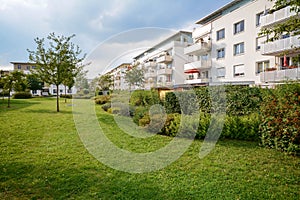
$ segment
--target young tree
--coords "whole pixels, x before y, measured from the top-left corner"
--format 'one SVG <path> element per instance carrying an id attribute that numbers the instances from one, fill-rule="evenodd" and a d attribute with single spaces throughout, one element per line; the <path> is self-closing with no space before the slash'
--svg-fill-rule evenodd
<path id="1" fill-rule="evenodd" d="M 62 36 L 56 36 L 55 33 L 50 33 L 47 38 L 49 41 L 49 45 L 46 50 L 45 43 L 45 39 L 36 38 L 35 40 L 37 47 L 35 51 L 27 50 L 29 53 L 29 60 L 36 64 L 35 74 L 36 72 L 43 82 L 50 84 L 54 84 L 57 88 L 56 101 L 57 112 L 59 112 L 59 85 L 63 83 L 65 79 L 71 78 L 75 78 L 78 73 L 82 70 L 85 65 L 82 63 L 86 56 L 86 53 L 81 57 L 82 51 L 76 44 L 76 46 L 70 41 L 76 35 L 72 35 L 68 37 Z"/>
<path id="2" fill-rule="evenodd" d="M 135 66 L 133 67 L 126 72 L 125 77 L 126 82 L 128 82 L 130 89 L 131 91 L 131 87 L 132 85 L 135 86 L 140 87 L 144 85 L 144 71 L 142 69 L 138 69 L 138 68 L 139 67 Z"/>
<path id="3" fill-rule="evenodd" d="M 39 77 L 35 74 L 28 74 L 26 75 L 28 84 L 28 88 L 33 91 L 40 90 L 44 89 L 43 88 L 43 83 Z"/>
<path id="4" fill-rule="evenodd" d="M 103 75 L 101 75 L 98 81 L 98 85 L 100 90 L 104 91 L 109 90 L 112 85 L 113 87 L 113 80 L 111 75 L 107 74 Z"/>
<path id="5" fill-rule="evenodd" d="M 10 108 L 10 94 L 13 89 L 18 92 L 25 91 L 27 88 L 27 82 L 26 77 L 24 73 L 20 71 L 14 71 L 11 73 L 6 75 L 3 79 L 3 84 L 4 82 L 3 88 L 8 91 L 8 108 Z"/>
<path id="6" fill-rule="evenodd" d="M 63 84 L 65 88 L 65 104 L 67 101 L 67 86 L 69 90 L 73 87 L 75 82 L 74 79 L 76 78 L 72 77 L 66 77 L 63 82 Z"/>

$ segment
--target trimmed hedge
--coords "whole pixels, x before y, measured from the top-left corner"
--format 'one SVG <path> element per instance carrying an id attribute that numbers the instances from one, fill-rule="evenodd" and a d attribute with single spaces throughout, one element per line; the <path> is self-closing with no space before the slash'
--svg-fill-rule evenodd
<path id="1" fill-rule="evenodd" d="M 263 146 L 273 148 L 293 154 L 300 155 L 300 83 L 295 83 L 291 84 L 278 85 L 275 89 L 264 89 L 264 95 L 263 102 L 261 108 L 261 123 L 260 125 L 261 143 Z"/>
<path id="2" fill-rule="evenodd" d="M 29 92 L 17 92 L 19 93 L 15 93 L 13 96 L 14 99 L 27 99 L 32 98 L 32 94 Z"/>

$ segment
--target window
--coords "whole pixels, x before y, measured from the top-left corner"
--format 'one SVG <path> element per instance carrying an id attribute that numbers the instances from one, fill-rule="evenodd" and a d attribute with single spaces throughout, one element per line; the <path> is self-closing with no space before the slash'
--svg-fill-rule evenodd
<path id="1" fill-rule="evenodd" d="M 30 66 L 26 66 L 26 69 L 29 70 L 30 70 Z"/>
<path id="2" fill-rule="evenodd" d="M 226 73 L 226 71 L 225 67 L 220 67 L 222 68 L 217 68 L 217 78 L 224 78 Z"/>
<path id="3" fill-rule="evenodd" d="M 264 12 L 259 12 L 261 13 L 256 14 L 256 26 L 260 26 L 261 22 L 261 17 L 263 16 Z"/>
<path id="4" fill-rule="evenodd" d="M 234 77 L 244 76 L 245 74 L 245 69 L 243 64 L 239 65 L 237 65 L 233 66 L 234 73 Z"/>
<path id="5" fill-rule="evenodd" d="M 63 93 L 63 90 L 61 88 L 59 92 L 62 93 Z"/>
<path id="6" fill-rule="evenodd" d="M 224 58 L 225 56 L 225 48 L 220 48 L 222 49 L 218 49 L 217 52 L 217 59 Z"/>
<path id="7" fill-rule="evenodd" d="M 203 79 L 207 79 L 208 77 L 208 71 L 203 71 L 205 72 L 201 72 L 201 78 Z"/>
<path id="8" fill-rule="evenodd" d="M 225 29 L 220 29 L 222 30 L 217 31 L 217 40 L 224 39 L 225 37 Z"/>
<path id="9" fill-rule="evenodd" d="M 21 65 L 18 65 L 17 68 L 20 69 L 21 69 Z"/>
<path id="10" fill-rule="evenodd" d="M 268 69 L 270 65 L 269 61 L 263 61 L 261 62 L 257 62 L 256 67 L 256 74 L 258 74 L 262 72 L 266 71 L 267 67 Z"/>
<path id="11" fill-rule="evenodd" d="M 32 66 L 32 69 L 36 69 L 36 66 Z"/>
<path id="12" fill-rule="evenodd" d="M 244 43 L 243 42 L 241 43 L 235 44 L 234 47 L 234 55 L 238 55 L 244 53 Z"/>
<path id="13" fill-rule="evenodd" d="M 56 94 L 57 93 L 55 88 L 54 90 L 53 88 L 53 94 Z"/>
<path id="14" fill-rule="evenodd" d="M 256 38 L 256 50 L 260 50 L 261 48 L 261 44 L 262 44 L 267 40 L 266 36 L 262 36 L 264 37 L 260 37 Z"/>
<path id="15" fill-rule="evenodd" d="M 234 24 L 234 34 L 236 34 L 244 31 L 244 21 L 244 20 L 237 23 Z"/>

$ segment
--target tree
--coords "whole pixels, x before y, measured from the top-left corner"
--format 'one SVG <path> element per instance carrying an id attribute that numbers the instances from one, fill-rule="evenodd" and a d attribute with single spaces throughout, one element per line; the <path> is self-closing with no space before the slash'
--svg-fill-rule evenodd
<path id="1" fill-rule="evenodd" d="M 66 95 L 67 91 L 67 86 L 69 90 L 74 86 L 75 82 L 74 78 L 75 79 L 76 78 L 69 76 L 71 77 L 66 77 L 63 82 L 65 89 L 65 104 L 67 101 L 67 93 Z"/>
<path id="2" fill-rule="evenodd" d="M 85 54 L 81 57 L 82 51 L 77 45 L 75 46 L 70 40 L 76 36 L 74 34 L 68 37 L 62 36 L 56 36 L 55 33 L 50 33 L 47 38 L 49 42 L 48 50 L 45 46 L 45 39 L 36 38 L 35 40 L 37 47 L 35 51 L 27 50 L 29 53 L 29 60 L 37 65 L 34 73 L 38 74 L 42 81 L 49 84 L 53 84 L 57 87 L 56 102 L 57 112 L 59 112 L 59 85 L 63 83 L 67 79 L 71 78 L 75 78 L 77 74 L 81 71 L 85 65 L 81 64 L 87 55 Z"/>
<path id="3" fill-rule="evenodd" d="M 113 80 L 111 75 L 107 74 L 103 75 L 102 75 L 99 77 L 98 84 L 100 90 L 105 91 L 109 90 L 112 85 L 113 87 Z"/>
<path id="4" fill-rule="evenodd" d="M 298 0 L 275 0 L 273 7 L 269 12 L 270 13 L 274 12 L 287 6 L 290 6 L 290 11 L 292 11 L 296 12 L 296 14 L 285 21 L 281 23 L 279 23 L 271 27 L 266 27 L 261 29 L 260 35 L 268 35 L 268 37 L 267 42 L 271 42 L 280 39 L 280 37 L 284 34 L 296 35 L 300 35 L 300 20 L 299 16 L 300 10 L 300 1 Z M 270 0 L 270 1 L 274 1 L 274 0 Z"/>
<path id="5" fill-rule="evenodd" d="M 137 66 L 133 66 L 132 68 L 127 70 L 125 76 L 126 83 L 127 81 L 128 83 L 131 91 L 131 87 L 132 85 L 135 86 L 140 87 L 144 85 L 144 72 L 143 70 L 138 68 Z"/>
<path id="6" fill-rule="evenodd" d="M 25 91 L 27 88 L 27 82 L 26 77 L 24 73 L 20 71 L 13 71 L 12 73 L 5 75 L 5 77 L 3 79 L 3 84 L 4 82 L 3 88 L 8 91 L 8 108 L 10 108 L 10 94 L 13 89 L 18 92 Z"/>
<path id="7" fill-rule="evenodd" d="M 44 89 L 43 88 L 43 83 L 39 77 L 35 74 L 28 74 L 27 76 L 28 88 L 33 91 L 40 90 Z"/>

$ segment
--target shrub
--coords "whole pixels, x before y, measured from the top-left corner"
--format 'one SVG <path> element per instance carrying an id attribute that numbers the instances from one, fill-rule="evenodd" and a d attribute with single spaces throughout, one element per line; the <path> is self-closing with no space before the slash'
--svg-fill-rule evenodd
<path id="1" fill-rule="evenodd" d="M 60 97 L 63 98 L 72 99 L 72 95 L 68 94 L 64 95 L 66 94 L 61 94 Z"/>
<path id="2" fill-rule="evenodd" d="M 130 104 L 134 106 L 150 106 L 156 104 L 160 104 L 160 101 L 158 93 L 156 90 L 145 91 L 143 90 L 136 90 L 131 93 L 130 102 Z"/>
<path id="3" fill-rule="evenodd" d="M 111 98 L 109 95 L 101 95 L 103 96 L 99 96 L 95 97 L 95 103 L 98 104 L 102 105 L 109 102 Z"/>
<path id="4" fill-rule="evenodd" d="M 32 98 L 32 94 L 29 92 L 17 92 L 19 93 L 15 93 L 13 96 L 14 99 L 25 99 Z"/>
<path id="5" fill-rule="evenodd" d="M 274 89 L 265 89 L 263 97 L 263 102 L 261 108 L 261 125 L 260 125 L 261 143 L 262 145 L 268 147 L 273 148 L 290 153 L 300 155 L 300 89 L 300 83 L 294 83 L 292 84 L 286 84 L 278 86 Z"/>
<path id="6" fill-rule="evenodd" d="M 108 103 L 103 104 L 101 107 L 103 110 L 107 112 L 109 108 L 110 110 L 111 106 L 111 103 L 108 102 Z"/>

